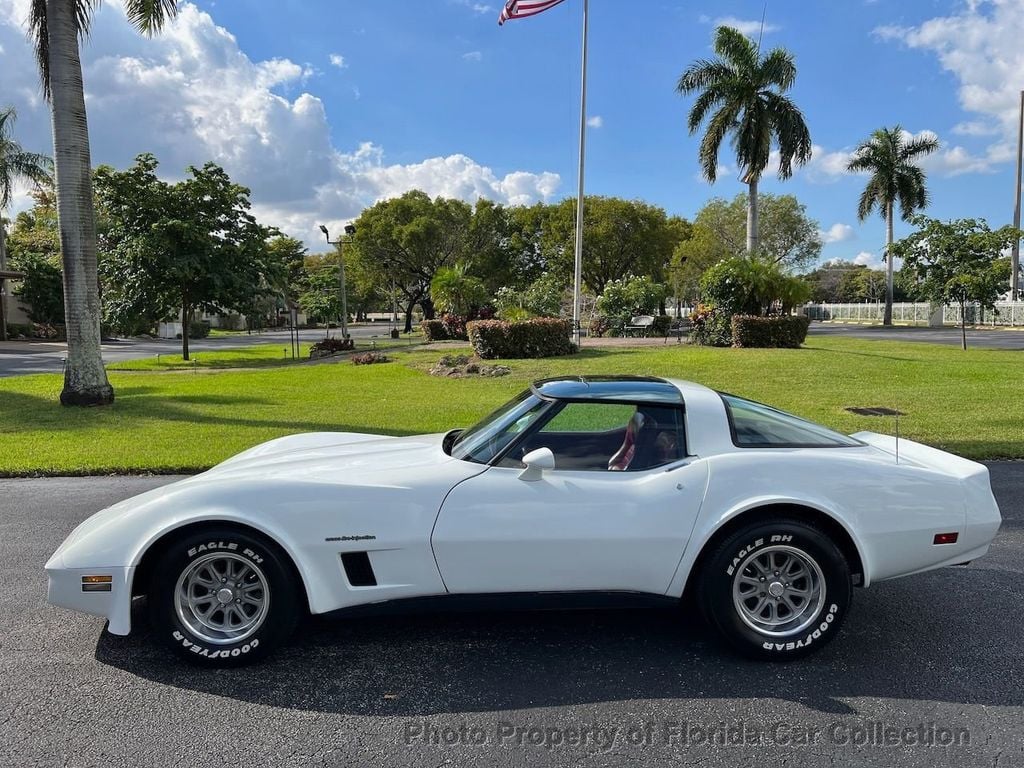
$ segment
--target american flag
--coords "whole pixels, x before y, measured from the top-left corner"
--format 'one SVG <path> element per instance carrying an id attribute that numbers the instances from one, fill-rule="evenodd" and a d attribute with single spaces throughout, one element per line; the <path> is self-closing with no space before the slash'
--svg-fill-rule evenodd
<path id="1" fill-rule="evenodd" d="M 513 19 L 523 18 L 535 15 L 547 10 L 564 1 L 562 0 L 507 0 L 500 14 L 498 24 L 502 25 L 507 21 Z"/>

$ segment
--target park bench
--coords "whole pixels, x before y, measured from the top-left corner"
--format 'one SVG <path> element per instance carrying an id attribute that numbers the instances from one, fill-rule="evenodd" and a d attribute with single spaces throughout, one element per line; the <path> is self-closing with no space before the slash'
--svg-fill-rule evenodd
<path id="1" fill-rule="evenodd" d="M 629 336 L 647 336 L 649 333 L 655 321 L 655 317 L 647 314 L 642 316 L 635 316 L 630 319 L 629 323 L 623 327 L 623 334 Z"/>
<path id="2" fill-rule="evenodd" d="M 672 322 L 666 335 L 665 340 L 666 345 L 669 337 L 672 336 L 676 337 L 678 343 L 682 342 L 683 337 L 689 335 L 691 328 L 691 321 L 687 318 L 678 318 Z"/>

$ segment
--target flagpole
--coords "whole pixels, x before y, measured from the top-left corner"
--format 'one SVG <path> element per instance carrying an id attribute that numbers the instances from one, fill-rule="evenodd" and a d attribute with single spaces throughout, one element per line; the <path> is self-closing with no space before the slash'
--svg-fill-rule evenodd
<path id="1" fill-rule="evenodd" d="M 582 70 L 581 81 L 581 100 L 579 140 L 578 189 L 576 220 L 575 259 L 574 264 L 573 325 L 574 342 L 579 346 L 581 339 L 581 299 L 584 210 L 584 173 L 585 167 L 587 83 L 588 43 L 588 22 L 589 0 L 583 0 Z"/>

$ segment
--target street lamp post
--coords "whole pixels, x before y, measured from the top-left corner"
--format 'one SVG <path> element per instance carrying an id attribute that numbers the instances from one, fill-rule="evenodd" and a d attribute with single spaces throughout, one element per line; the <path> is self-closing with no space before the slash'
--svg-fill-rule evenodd
<path id="1" fill-rule="evenodd" d="M 352 223 L 344 226 L 345 236 L 336 241 L 331 241 L 328 228 L 324 225 L 318 225 L 329 244 L 338 246 L 340 267 L 339 272 L 340 293 L 342 305 L 341 322 L 342 339 L 349 339 L 348 329 L 347 290 L 343 247 L 344 243 L 351 243 L 357 229 Z"/>

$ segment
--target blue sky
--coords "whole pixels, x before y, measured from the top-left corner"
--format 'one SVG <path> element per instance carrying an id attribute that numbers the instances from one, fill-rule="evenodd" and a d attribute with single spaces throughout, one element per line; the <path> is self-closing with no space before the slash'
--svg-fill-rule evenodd
<path id="1" fill-rule="evenodd" d="M 259 215 L 314 244 L 319 220 L 337 226 L 371 202 L 417 185 L 434 194 L 485 195 L 514 204 L 575 194 L 582 0 L 568 0 L 543 15 L 497 27 L 497 0 L 197 0 L 161 38 L 146 41 L 128 29 L 116 2 L 105 4 L 84 54 L 95 161 L 124 165 L 139 151 L 154 150 L 168 176 L 180 175 L 185 165 L 215 159 L 250 187 Z M 792 95 L 805 112 L 815 146 L 815 160 L 789 182 L 767 181 L 764 190 L 797 194 L 830 237 L 823 256 L 876 263 L 884 235 L 881 221 L 857 222 L 854 209 L 864 179 L 842 173 L 848 152 L 875 128 L 900 122 L 909 132 L 937 134 L 944 149 L 928 161 L 935 217 L 975 216 L 1006 224 L 1012 211 L 1016 94 L 1024 85 L 1024 0 L 886 0 L 839 2 L 768 0 L 764 47 L 783 45 L 795 54 L 800 74 Z M 686 101 L 673 92 L 679 73 L 695 58 L 709 55 L 713 28 L 725 21 L 756 30 L 764 3 L 591 0 L 590 116 L 587 193 L 641 198 L 690 218 L 711 195 L 731 197 L 742 190 L 729 150 L 723 151 L 721 180 L 712 187 L 698 177 L 697 141 L 685 132 Z M 21 27 L 27 0 L 0 0 L 0 102 L 18 106 L 21 140 L 35 149 L 48 149 L 48 127 Z"/>

